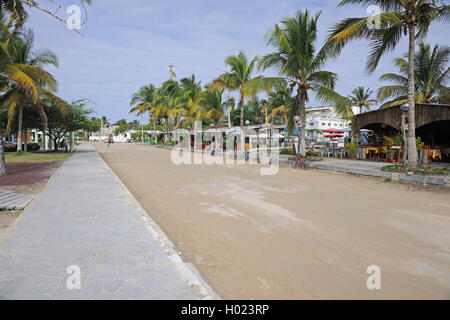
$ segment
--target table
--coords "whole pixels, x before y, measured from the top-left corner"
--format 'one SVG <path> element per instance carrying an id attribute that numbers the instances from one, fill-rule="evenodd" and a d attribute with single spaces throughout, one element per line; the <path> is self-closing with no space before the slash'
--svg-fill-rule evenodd
<path id="1" fill-rule="evenodd" d="M 378 153 L 378 148 L 376 147 L 366 147 L 366 154 L 369 154 L 369 157 L 370 159 L 374 157 L 376 153 L 377 155 Z"/>
<path id="2" fill-rule="evenodd" d="M 430 149 L 429 152 L 430 152 L 430 156 L 433 160 L 437 160 L 438 159 L 442 161 L 442 155 L 440 149 Z"/>

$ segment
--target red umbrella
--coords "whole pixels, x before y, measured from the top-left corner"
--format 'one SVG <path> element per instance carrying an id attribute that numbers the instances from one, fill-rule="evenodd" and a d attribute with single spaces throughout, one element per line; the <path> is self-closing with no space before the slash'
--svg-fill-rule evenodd
<path id="1" fill-rule="evenodd" d="M 329 135 L 325 135 L 324 137 L 329 138 L 340 138 L 344 137 L 343 135 L 339 134 L 327 134 Z"/>
<path id="2" fill-rule="evenodd" d="M 344 131 L 337 129 L 327 129 L 322 131 L 325 133 L 329 133 L 334 134 L 344 133 Z"/>

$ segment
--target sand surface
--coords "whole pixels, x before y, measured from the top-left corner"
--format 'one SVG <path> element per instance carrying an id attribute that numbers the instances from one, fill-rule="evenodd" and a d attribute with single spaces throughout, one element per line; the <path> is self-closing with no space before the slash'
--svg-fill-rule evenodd
<path id="1" fill-rule="evenodd" d="M 173 165 L 170 150 L 135 144 L 111 144 L 109 148 L 104 143 L 93 143 L 100 154 L 158 224 L 175 244 L 186 262 L 192 262 L 206 280 L 223 299 L 368 299 L 431 298 L 450 299 L 450 192 L 446 189 L 425 190 L 418 187 L 366 177 L 315 170 L 304 171 L 282 166 L 276 176 L 261 176 L 258 166 L 244 166 Z M 367 268 L 372 265 L 381 267 L 381 290 L 368 290 L 366 283 L 368 277 Z"/>

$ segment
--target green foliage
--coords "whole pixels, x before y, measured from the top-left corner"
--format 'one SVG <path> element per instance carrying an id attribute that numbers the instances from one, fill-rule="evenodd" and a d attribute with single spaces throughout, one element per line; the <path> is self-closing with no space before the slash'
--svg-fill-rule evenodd
<path id="1" fill-rule="evenodd" d="M 415 55 L 415 101 L 419 103 L 439 103 L 446 104 L 450 103 L 450 88 L 446 85 L 450 76 L 448 70 L 448 63 L 450 56 L 450 47 L 443 45 L 435 45 L 433 50 L 429 44 L 419 43 L 419 47 Z M 398 69 L 398 73 L 388 73 L 381 76 L 380 80 L 391 81 L 392 85 L 383 86 L 378 89 L 378 99 L 381 101 L 389 100 L 380 107 L 388 107 L 393 105 L 400 104 L 407 101 L 408 89 L 408 54 L 404 54 L 403 57 L 395 59 L 395 65 Z"/>
<path id="2" fill-rule="evenodd" d="M 394 144 L 395 146 L 399 146 L 403 148 L 403 143 L 404 145 L 403 138 L 403 134 L 399 133 L 398 135 L 394 137 Z"/>
<path id="3" fill-rule="evenodd" d="M 313 152 L 314 151 L 310 150 L 306 152 L 305 155 L 307 157 L 320 157 L 321 155 L 321 153 L 317 151 Z"/>
<path id="4" fill-rule="evenodd" d="M 134 139 L 140 139 L 142 136 L 143 135 L 144 139 L 147 138 L 149 138 L 151 136 L 150 133 L 144 131 L 144 132 L 142 135 L 142 132 L 135 132 L 131 134 L 131 138 Z"/>
<path id="5" fill-rule="evenodd" d="M 389 166 L 385 166 L 380 170 L 389 172 L 406 173 L 411 172 L 415 174 L 424 175 L 449 175 L 450 173 L 450 169 L 442 168 L 434 168 L 427 166 L 425 166 L 421 168 L 412 168 L 407 166 L 401 165 L 387 165 Z"/>
<path id="6" fill-rule="evenodd" d="M 425 144 L 426 143 L 422 142 L 420 137 L 417 137 L 416 140 L 417 151 L 418 151 L 422 150 Z"/>
<path id="7" fill-rule="evenodd" d="M 46 132 L 54 144 L 58 144 L 66 134 L 80 130 L 89 131 L 93 129 L 92 125 L 93 120 L 88 116 L 93 112 L 87 108 L 88 99 L 82 99 L 69 103 L 63 112 L 52 100 L 44 99 L 42 105 L 48 119 L 47 122 L 47 128 Z M 24 117 L 24 124 L 29 128 L 39 128 L 40 130 L 44 130 L 44 124 L 36 110 L 31 109 Z"/>
<path id="8" fill-rule="evenodd" d="M 378 100 L 372 99 L 370 98 L 373 93 L 373 91 L 368 88 L 363 88 L 365 87 L 361 86 L 357 88 L 356 88 L 352 91 L 352 95 L 349 95 L 348 97 L 350 101 L 353 106 L 357 106 L 360 110 L 360 114 L 364 108 L 368 111 L 370 110 L 370 106 L 375 105 L 376 105 L 377 101 Z"/>
<path id="9" fill-rule="evenodd" d="M 279 153 L 281 155 L 292 155 L 293 153 L 293 152 L 292 148 L 283 148 L 285 149 L 281 149 Z"/>
<path id="10" fill-rule="evenodd" d="M 359 148 L 357 144 L 352 141 L 345 146 L 345 150 L 350 153 L 353 154 L 357 152 Z"/>
<path id="11" fill-rule="evenodd" d="M 349 109 L 348 99 L 339 95 L 334 89 L 337 79 L 337 74 L 323 69 L 329 57 L 328 50 L 324 47 L 317 51 L 318 33 L 317 23 L 321 13 L 313 15 L 307 10 L 298 10 L 294 16 L 283 19 L 280 24 L 276 24 L 274 28 L 267 36 L 267 45 L 272 46 L 275 50 L 261 58 L 259 65 L 260 69 L 274 68 L 288 81 L 289 85 L 296 89 L 296 98 L 291 105 L 285 105 L 284 112 L 288 121 L 287 122 L 289 133 L 295 126 L 295 117 L 305 114 L 306 103 L 310 100 L 309 95 L 314 92 L 317 99 L 334 107 L 338 114 L 347 114 Z M 301 116 L 301 126 L 306 127 L 305 118 Z M 301 140 L 302 147 L 306 144 L 303 134 Z"/>
<path id="12" fill-rule="evenodd" d="M 244 124 L 245 122 L 245 121 L 249 120 L 251 124 L 256 124 L 255 115 L 252 109 L 248 106 L 244 106 Z M 236 109 L 231 111 L 231 113 L 230 117 L 232 126 L 240 126 L 240 123 L 241 113 L 240 109 Z"/>
<path id="13" fill-rule="evenodd" d="M 129 123 L 124 119 L 120 119 L 113 125 L 118 126 L 120 127 L 116 128 L 114 134 L 117 135 L 125 132 L 129 130 L 135 129 L 139 129 L 139 124 L 137 120 L 135 120 Z"/>

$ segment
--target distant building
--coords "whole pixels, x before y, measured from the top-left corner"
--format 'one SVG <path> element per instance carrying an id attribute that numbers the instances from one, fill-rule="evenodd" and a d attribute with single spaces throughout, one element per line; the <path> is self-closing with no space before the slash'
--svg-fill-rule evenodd
<path id="1" fill-rule="evenodd" d="M 344 131 L 344 136 L 350 136 L 351 130 L 351 121 L 343 118 L 337 115 L 333 107 L 317 107 L 315 108 L 307 108 L 306 111 L 307 114 L 306 118 L 306 122 L 307 138 L 310 140 L 314 140 L 318 142 L 323 141 L 327 141 L 323 134 L 319 134 L 324 130 L 331 129 L 338 129 Z M 315 130 L 315 132 L 311 132 L 311 130 Z"/>

